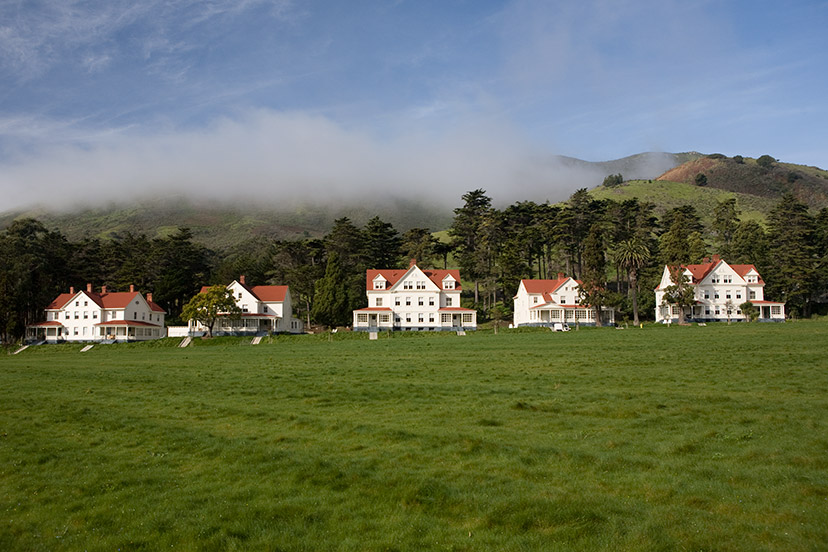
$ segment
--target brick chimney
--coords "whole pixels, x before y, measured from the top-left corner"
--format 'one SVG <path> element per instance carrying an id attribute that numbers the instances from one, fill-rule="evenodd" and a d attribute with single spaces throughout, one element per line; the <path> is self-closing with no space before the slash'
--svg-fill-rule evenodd
<path id="1" fill-rule="evenodd" d="M 101 288 L 101 292 L 102 294 L 106 294 L 107 292 L 107 287 L 106 285 L 102 285 Z"/>
<path id="2" fill-rule="evenodd" d="M 74 295 L 75 291 L 74 292 L 74 287 L 72 286 L 70 286 L 70 290 L 69 291 L 70 295 Z"/>
<path id="3" fill-rule="evenodd" d="M 720 255 L 718 254 L 714 254 L 712 257 L 712 261 L 715 262 L 717 262 L 721 260 Z"/>
<path id="4" fill-rule="evenodd" d="M 147 293 L 146 296 L 146 300 L 151 303 L 153 301 L 152 296 L 153 296 L 152 293 Z"/>
<path id="5" fill-rule="evenodd" d="M 87 292 L 90 293 L 92 292 L 93 288 L 91 283 L 87 283 Z"/>
<path id="6" fill-rule="evenodd" d="M 135 291 L 135 288 L 133 284 L 130 284 L 130 288 L 129 290 L 131 293 Z"/>
<path id="7" fill-rule="evenodd" d="M 246 285 L 245 276 L 240 274 L 239 281 L 242 285 Z"/>
<path id="8" fill-rule="evenodd" d="M 410 261 L 410 262 L 409 269 L 417 264 L 417 260 L 414 258 L 413 257 Z"/>
<path id="9" fill-rule="evenodd" d="M 558 279 L 563 279 L 565 278 L 565 274 L 562 272 L 558 272 Z"/>

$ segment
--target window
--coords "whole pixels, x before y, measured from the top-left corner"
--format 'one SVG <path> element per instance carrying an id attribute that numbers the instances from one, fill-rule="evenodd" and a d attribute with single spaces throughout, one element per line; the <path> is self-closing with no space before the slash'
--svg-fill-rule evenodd
<path id="1" fill-rule="evenodd" d="M 74 319 L 79 319 L 79 313 L 76 311 L 74 311 Z"/>
<path id="2" fill-rule="evenodd" d="M 97 312 L 93 312 L 93 319 L 97 319 L 98 318 L 98 314 Z"/>
<path id="3" fill-rule="evenodd" d="M 730 290 L 727 290 L 725 296 L 727 300 L 731 299 L 731 294 Z"/>
<path id="4" fill-rule="evenodd" d="M 560 304 L 566 304 L 566 298 L 563 296 L 561 296 L 560 299 Z"/>
<path id="5" fill-rule="evenodd" d="M 473 314 L 471 313 L 464 313 L 462 317 L 464 323 L 472 323 L 473 321 Z"/>
<path id="6" fill-rule="evenodd" d="M 76 301 L 75 304 L 76 307 L 80 306 L 79 305 L 79 301 Z"/>
<path id="7" fill-rule="evenodd" d="M 426 289 L 426 286 L 424 281 L 417 281 L 416 284 L 416 289 L 418 290 L 422 290 Z"/>
<path id="8" fill-rule="evenodd" d="M 378 306 L 378 307 L 383 305 L 383 298 L 381 297 L 377 297 L 376 300 L 376 306 Z"/>
<path id="9" fill-rule="evenodd" d="M 268 312 L 268 308 L 267 306 L 263 306 L 263 313 L 267 313 Z"/>
<path id="10" fill-rule="evenodd" d="M 446 297 L 446 306 L 448 307 L 452 306 L 452 298 L 450 297 Z"/>
<path id="11" fill-rule="evenodd" d="M 716 276 L 713 276 L 711 280 L 711 283 L 716 284 L 720 283 L 720 278 L 717 274 Z"/>
<path id="12" fill-rule="evenodd" d="M 719 294 L 717 290 L 714 295 L 714 299 L 719 299 Z"/>
<path id="13" fill-rule="evenodd" d="M 418 313 L 418 321 L 419 323 L 423 323 L 424 321 L 424 314 L 422 313 Z"/>
<path id="14" fill-rule="evenodd" d="M 398 295 L 396 298 L 395 296 L 395 306 L 400 306 L 401 299 Z"/>
<path id="15" fill-rule="evenodd" d="M 551 319 L 560 319 L 561 317 L 561 311 L 559 310 L 551 310 L 550 313 Z"/>
<path id="16" fill-rule="evenodd" d="M 385 281 L 383 280 L 378 280 L 374 282 L 374 289 L 377 290 L 381 290 L 385 289 Z"/>
<path id="17" fill-rule="evenodd" d="M 435 315 L 432 313 L 430 313 L 429 316 L 429 321 L 430 323 L 434 323 L 435 321 Z"/>
<path id="18" fill-rule="evenodd" d="M 86 311 L 83 312 L 83 317 L 84 319 L 88 319 L 88 312 Z"/>
<path id="19" fill-rule="evenodd" d="M 756 299 L 756 292 L 754 291 L 750 291 L 749 294 L 749 299 L 753 300 Z"/>
<path id="20" fill-rule="evenodd" d="M 70 315 L 69 312 L 66 312 L 65 315 L 65 319 L 70 319 Z"/>
<path id="21" fill-rule="evenodd" d="M 134 312 L 134 320 L 137 320 L 137 312 Z"/>
<path id="22" fill-rule="evenodd" d="M 368 319 L 368 315 L 365 313 L 358 313 L 357 316 L 357 322 L 360 323 L 367 323 Z"/>
<path id="23" fill-rule="evenodd" d="M 410 306 L 411 304 L 411 297 L 406 297 L 405 300 L 405 304 L 406 306 Z"/>
<path id="24" fill-rule="evenodd" d="M 142 320 L 146 320 L 145 315 L 146 317 L 145 313 L 142 313 Z"/>
<path id="25" fill-rule="evenodd" d="M 533 296 L 533 303 L 536 304 L 538 303 L 539 299 L 537 296 Z"/>
<path id="26" fill-rule="evenodd" d="M 84 301 L 84 305 L 85 307 L 88 306 L 88 301 Z"/>
<path id="27" fill-rule="evenodd" d="M 418 296 L 418 304 L 419 306 L 423 306 L 424 304 L 424 299 L 421 295 L 419 298 Z"/>
<path id="28" fill-rule="evenodd" d="M 442 313 L 441 316 L 441 322 L 444 323 L 450 323 L 451 321 L 451 314 L 447 313 Z"/>
<path id="29" fill-rule="evenodd" d="M 380 323 L 388 323 L 390 319 L 390 315 L 388 314 L 381 314 L 380 313 L 379 318 Z"/>
<path id="30" fill-rule="evenodd" d="M 710 294 L 709 290 L 705 290 L 704 293 L 704 299 L 706 299 L 706 300 L 710 298 Z"/>
<path id="31" fill-rule="evenodd" d="M 732 283 L 732 276 L 730 275 L 725 275 L 722 277 L 723 283 Z"/>
<path id="32" fill-rule="evenodd" d="M 678 307 L 679 306 L 673 305 L 671 309 L 672 315 L 678 315 L 679 313 L 679 311 Z"/>
<path id="33" fill-rule="evenodd" d="M 742 295 L 741 296 L 741 291 L 737 291 L 736 294 L 736 299 L 741 299 Z"/>
<path id="34" fill-rule="evenodd" d="M 241 299 L 242 298 L 242 294 L 240 291 L 238 294 L 238 299 Z"/>
<path id="35" fill-rule="evenodd" d="M 406 322 L 409 323 L 411 322 L 411 315 L 412 314 L 408 313 L 406 315 Z"/>
<path id="36" fill-rule="evenodd" d="M 443 283 L 443 288 L 447 290 L 451 290 L 455 289 L 455 284 L 454 280 L 445 280 Z"/>
<path id="37" fill-rule="evenodd" d="M 75 327 L 74 328 L 73 334 L 76 336 L 77 336 L 79 332 L 78 333 L 78 329 L 79 328 Z"/>
<path id="38" fill-rule="evenodd" d="M 435 304 L 435 300 L 433 296 L 431 297 L 429 297 L 429 306 L 434 306 Z"/>
<path id="39" fill-rule="evenodd" d="M 771 306 L 771 314 L 774 315 L 781 315 L 781 306 Z"/>
<path id="40" fill-rule="evenodd" d="M 705 315 L 710 315 L 710 312 L 711 314 L 710 308 L 705 308 Z"/>
<path id="41" fill-rule="evenodd" d="M 405 290 L 409 290 L 413 289 L 413 282 L 409 281 L 405 281 L 403 284 L 403 289 Z"/>
<path id="42" fill-rule="evenodd" d="M 587 314 L 587 310 L 583 309 L 576 309 L 575 314 L 576 321 L 577 320 L 583 320 L 587 319 L 588 315 Z"/>

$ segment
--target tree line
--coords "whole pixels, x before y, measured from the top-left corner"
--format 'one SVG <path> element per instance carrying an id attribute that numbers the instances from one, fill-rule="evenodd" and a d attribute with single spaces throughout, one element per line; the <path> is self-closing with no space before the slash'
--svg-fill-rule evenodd
<path id="1" fill-rule="evenodd" d="M 765 297 L 787 302 L 787 311 L 803 317 L 811 314 L 815 303 L 825 303 L 828 283 L 828 207 L 814 214 L 792 195 L 783 196 L 769 214 L 765 226 L 753 220 L 742 220 L 735 198 L 718 203 L 711 224 L 706 227 L 694 206 L 684 204 L 657 217 L 654 204 L 633 199 L 619 201 L 595 199 L 583 188 L 562 204 L 521 201 L 498 210 L 482 188 L 464 193 L 446 237 L 438 240 L 428 228 L 412 228 L 402 233 L 376 216 L 360 228 L 346 217 L 337 219 L 325 237 L 300 240 L 254 239 L 223 254 L 194 243 L 192 232 L 186 227 L 160 238 L 128 234 L 110 239 L 91 238 L 73 242 L 34 219 L 18 219 L 0 233 L 0 337 L 5 343 L 23 336 L 26 325 L 40 321 L 45 307 L 59 294 L 73 286 L 81 290 L 86 283 L 121 291 L 133 284 L 168 311 L 168 324 L 181 323 L 182 308 L 205 285 L 227 284 L 245 273 L 248 283 L 290 285 L 296 315 L 311 323 L 333 326 L 350 324 L 352 310 L 365 306 L 365 271 L 369 268 L 406 268 L 413 257 L 421 268 L 458 267 L 467 286 L 463 304 L 478 309 L 478 320 L 508 316 L 521 278 L 556 278 L 559 272 L 583 281 L 583 302 L 596 306 L 614 306 L 622 319 L 652 318 L 655 306 L 653 292 L 664 265 L 698 263 L 714 252 L 732 264 L 755 264 L 766 283 Z"/>

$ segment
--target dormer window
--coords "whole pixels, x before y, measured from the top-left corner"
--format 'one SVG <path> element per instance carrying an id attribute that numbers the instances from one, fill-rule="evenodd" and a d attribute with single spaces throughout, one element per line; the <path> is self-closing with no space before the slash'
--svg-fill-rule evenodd
<path id="1" fill-rule="evenodd" d="M 384 290 L 385 288 L 385 280 L 375 280 L 374 283 L 374 289 L 377 290 Z"/>
<path id="2" fill-rule="evenodd" d="M 453 280 L 445 280 L 443 283 L 443 288 L 446 290 L 451 290 L 455 289 L 455 281 Z"/>

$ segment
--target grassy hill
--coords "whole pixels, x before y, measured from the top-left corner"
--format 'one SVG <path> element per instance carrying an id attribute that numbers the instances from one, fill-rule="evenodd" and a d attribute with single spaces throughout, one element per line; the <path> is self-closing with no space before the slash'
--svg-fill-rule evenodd
<path id="1" fill-rule="evenodd" d="M 775 199 L 740 193 L 709 187 L 701 187 L 691 184 L 661 180 L 634 180 L 615 187 L 600 187 L 590 190 L 590 195 L 597 199 L 611 199 L 618 202 L 634 198 L 655 204 L 657 216 L 673 208 L 687 204 L 694 205 L 706 226 L 712 222 L 716 205 L 725 199 L 735 198 L 743 220 L 755 220 L 764 223 L 767 214 L 777 201 Z"/>
<path id="2" fill-rule="evenodd" d="M 224 250 L 254 238 L 296 239 L 310 237 L 320 237 L 328 231 L 335 219 L 346 216 L 360 226 L 376 215 L 391 223 L 400 231 L 419 226 L 436 229 L 448 227 L 452 218 L 449 207 L 436 208 L 426 203 L 401 200 L 355 206 L 328 207 L 321 203 L 284 206 L 237 206 L 221 204 L 198 204 L 180 198 L 173 200 L 92 208 L 76 212 L 62 213 L 43 210 L 33 210 L 22 213 L 9 213 L 0 217 L 0 229 L 19 216 L 30 216 L 38 219 L 48 227 L 58 229 L 72 241 L 89 237 L 106 238 L 122 236 L 128 233 L 145 234 L 151 238 L 164 236 L 185 225 L 193 231 L 195 241 L 213 249 Z"/>
<path id="3" fill-rule="evenodd" d="M 691 160 L 664 173 L 657 180 L 694 184 L 696 175 L 703 174 L 707 177 L 707 188 L 711 188 L 775 199 L 788 192 L 792 193 L 800 200 L 815 208 L 820 208 L 828 205 L 828 171 L 815 167 L 778 162 L 765 166 L 760 165 L 754 158 L 729 158 L 722 155 L 715 154 Z"/>

